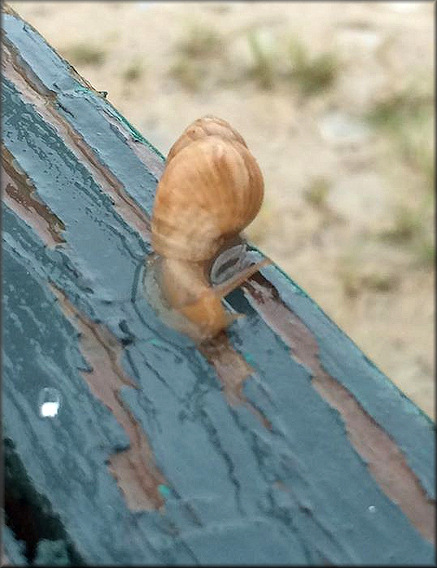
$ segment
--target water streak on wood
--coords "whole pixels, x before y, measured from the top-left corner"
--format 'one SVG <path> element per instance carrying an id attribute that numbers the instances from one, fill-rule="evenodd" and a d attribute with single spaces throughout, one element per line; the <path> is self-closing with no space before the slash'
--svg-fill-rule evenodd
<path id="1" fill-rule="evenodd" d="M 253 300 L 253 305 L 262 316 L 264 320 L 282 339 L 289 347 L 294 358 L 312 373 L 312 383 L 321 396 L 334 408 L 339 412 L 345 424 L 347 434 L 354 448 L 366 463 L 371 474 L 388 497 L 397 504 L 422 536 L 434 544 L 435 540 L 435 501 L 428 498 L 419 480 L 409 466 L 401 450 L 389 436 L 364 409 L 349 391 L 323 369 L 320 359 L 317 339 L 296 314 L 281 301 L 279 293 L 269 281 L 259 274 L 242 286 Z"/>
<path id="2" fill-rule="evenodd" d="M 50 287 L 56 297 L 63 312 L 80 334 L 80 345 L 83 356 L 93 369 L 89 372 L 81 372 L 92 391 L 111 411 L 128 436 L 131 448 L 112 455 L 109 459 L 109 468 L 125 497 L 129 509 L 136 511 L 158 509 L 165 503 L 158 489 L 159 485 L 166 484 L 166 480 L 157 467 L 147 437 L 119 394 L 121 387 L 126 386 L 138 388 L 122 368 L 120 360 L 123 348 L 107 328 L 89 320 L 67 298 L 65 294 L 52 283 Z"/>
<path id="3" fill-rule="evenodd" d="M 31 70 L 25 71 L 24 66 L 20 65 L 20 56 L 16 54 L 13 46 L 8 44 L 7 40 L 3 37 L 2 46 L 3 51 L 2 68 L 4 76 L 13 83 L 26 103 L 32 105 L 41 117 L 55 129 L 57 133 L 81 164 L 85 166 L 97 184 L 110 196 L 117 211 L 127 224 L 135 228 L 144 238 L 148 238 L 150 227 L 150 222 L 148 216 L 128 194 L 116 176 L 101 163 L 95 152 L 59 113 L 55 93 L 45 88 Z"/>
<path id="4" fill-rule="evenodd" d="M 2 180 L 1 182 L 3 202 L 33 228 L 47 246 L 51 248 L 66 241 L 61 234 L 65 227 L 63 223 L 37 195 L 34 187 L 24 172 L 20 170 L 15 162 L 13 157 L 6 147 L 2 146 Z"/>

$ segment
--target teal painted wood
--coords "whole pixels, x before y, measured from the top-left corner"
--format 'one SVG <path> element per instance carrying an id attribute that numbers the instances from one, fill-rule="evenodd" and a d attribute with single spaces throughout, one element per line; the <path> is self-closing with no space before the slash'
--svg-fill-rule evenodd
<path id="1" fill-rule="evenodd" d="M 13 494 L 4 541 L 6 554 L 11 563 L 22 564 L 23 554 L 45 564 L 350 564 L 435 564 L 435 552 L 431 537 L 435 501 L 434 424 L 386 378 L 294 282 L 272 265 L 227 298 L 228 306 L 248 315 L 229 329 L 229 344 L 254 370 L 243 386 L 244 403 L 230 404 L 213 366 L 188 338 L 166 327 L 147 302 L 139 284 L 145 258 L 151 251 L 146 228 L 164 158 L 101 96 L 75 74 L 38 33 L 12 13 L 3 14 L 5 66 L 2 89 L 4 168 L 13 181 L 3 183 L 3 435 L 6 442 L 7 490 Z M 151 453 L 141 446 L 154 487 L 151 507 L 133 507 L 123 491 L 109 465 L 134 445 L 127 422 L 141 429 Z M 42 529 L 23 546 L 16 524 L 20 507 L 26 505 Z M 61 405 L 55 418 L 42 418 L 39 409 L 47 388 L 54 389 Z M 117 387 L 102 394 L 116 375 Z M 99 368 L 108 381 L 97 384 Z"/>

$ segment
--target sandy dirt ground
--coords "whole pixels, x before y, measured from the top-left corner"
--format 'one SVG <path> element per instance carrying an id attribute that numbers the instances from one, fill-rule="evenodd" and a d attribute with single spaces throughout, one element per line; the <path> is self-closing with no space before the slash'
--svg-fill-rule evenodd
<path id="1" fill-rule="evenodd" d="M 429 415 L 434 418 L 434 118 L 434 5 L 430 2 L 71 2 L 39 2 L 9 2 L 12 7 L 41 33 L 96 89 L 108 91 L 108 99 L 164 155 L 188 123 L 205 114 L 215 114 L 230 121 L 242 134 L 259 163 L 265 177 L 266 195 L 262 212 L 246 232 L 250 239 L 285 270 L 392 380 Z"/>

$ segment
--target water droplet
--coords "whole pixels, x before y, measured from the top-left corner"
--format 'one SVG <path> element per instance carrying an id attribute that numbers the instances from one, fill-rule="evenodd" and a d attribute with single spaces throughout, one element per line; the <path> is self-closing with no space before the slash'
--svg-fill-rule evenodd
<path id="1" fill-rule="evenodd" d="M 49 387 L 41 389 L 39 396 L 39 412 L 41 417 L 46 418 L 52 418 L 58 415 L 61 402 L 61 394 L 57 389 Z"/>
<path id="2" fill-rule="evenodd" d="M 371 513 L 375 513 L 376 511 L 376 507 L 372 505 L 368 507 L 368 511 Z"/>

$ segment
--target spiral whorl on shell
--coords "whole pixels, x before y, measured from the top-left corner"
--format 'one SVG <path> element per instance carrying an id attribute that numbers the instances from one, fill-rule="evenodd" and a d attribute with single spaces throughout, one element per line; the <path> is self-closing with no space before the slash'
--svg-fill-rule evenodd
<path id="1" fill-rule="evenodd" d="M 214 257 L 226 241 L 234 237 L 252 221 L 261 207 L 264 189 L 262 173 L 255 159 L 247 148 L 244 140 L 226 121 L 212 117 L 197 120 L 187 128 L 170 150 L 165 169 L 157 189 L 152 221 L 152 246 L 157 253 L 165 257 L 195 262 L 204 261 Z"/>
<path id="2" fill-rule="evenodd" d="M 225 139 L 234 140 L 241 143 L 243 146 L 248 147 L 242 136 L 226 121 L 217 117 L 210 115 L 208 115 L 196 120 L 187 127 L 170 149 L 167 158 L 167 163 L 173 158 L 176 153 L 189 144 L 194 141 L 208 136 L 215 135 L 219 136 Z"/>

